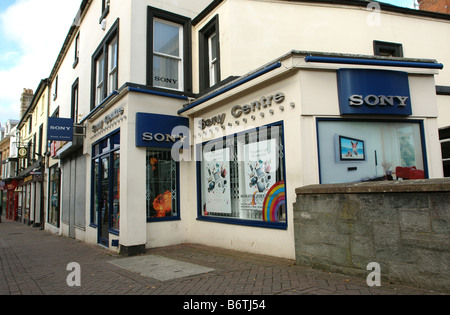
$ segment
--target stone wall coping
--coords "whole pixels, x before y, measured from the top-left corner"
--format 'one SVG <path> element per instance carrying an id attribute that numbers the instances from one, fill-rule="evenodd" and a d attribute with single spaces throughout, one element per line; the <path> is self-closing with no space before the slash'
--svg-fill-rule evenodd
<path id="1" fill-rule="evenodd" d="M 440 178 L 438 179 L 403 180 L 387 181 L 380 181 L 336 184 L 317 184 L 300 187 L 296 189 L 296 195 L 327 194 L 353 194 L 376 193 L 409 193 L 432 192 L 450 192 L 450 178 Z"/>

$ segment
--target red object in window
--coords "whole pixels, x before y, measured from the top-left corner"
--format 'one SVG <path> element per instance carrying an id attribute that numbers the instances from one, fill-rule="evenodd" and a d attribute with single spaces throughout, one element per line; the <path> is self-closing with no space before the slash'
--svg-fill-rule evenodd
<path id="1" fill-rule="evenodd" d="M 423 179 L 425 178 L 423 170 L 417 170 L 415 166 L 411 166 L 413 167 L 396 167 L 396 174 L 397 178 L 408 179 Z"/>
<path id="2" fill-rule="evenodd" d="M 424 176 L 424 171 L 415 169 L 411 169 L 413 170 L 410 170 L 410 177 L 408 178 L 413 179 L 422 179 L 426 178 Z"/>

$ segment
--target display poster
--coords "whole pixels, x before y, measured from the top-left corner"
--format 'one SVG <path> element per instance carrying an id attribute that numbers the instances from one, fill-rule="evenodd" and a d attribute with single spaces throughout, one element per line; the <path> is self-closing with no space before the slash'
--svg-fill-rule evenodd
<path id="1" fill-rule="evenodd" d="M 231 201 L 230 178 L 230 152 L 229 148 L 212 151 L 204 152 L 203 157 L 203 173 L 204 179 L 202 182 L 206 183 L 206 187 L 204 187 L 205 205 L 204 211 L 207 213 L 218 213 L 231 214 Z"/>
<path id="2" fill-rule="evenodd" d="M 240 203 L 241 211 L 256 211 L 254 210 L 262 211 L 264 201 L 268 191 L 276 182 L 277 155 L 276 154 L 277 150 L 276 139 L 271 139 L 243 145 L 244 163 L 244 185 L 243 189 L 240 189 Z"/>

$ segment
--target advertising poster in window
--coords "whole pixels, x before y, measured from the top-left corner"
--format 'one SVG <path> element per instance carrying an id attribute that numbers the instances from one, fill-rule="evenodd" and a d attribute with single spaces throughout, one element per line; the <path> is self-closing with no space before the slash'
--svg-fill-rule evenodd
<path id="1" fill-rule="evenodd" d="M 152 219 L 157 218 L 165 218 L 177 216 L 177 209 L 176 176 L 177 168 L 175 163 L 171 158 L 169 149 L 160 150 L 152 148 L 147 151 L 147 181 L 146 185 L 147 193 L 147 217 Z"/>
<path id="2" fill-rule="evenodd" d="M 204 188 L 204 197 L 206 212 L 229 214 L 231 213 L 231 202 L 230 179 L 230 169 L 229 164 L 230 156 L 230 152 L 229 148 L 212 151 L 204 152 L 203 157 L 203 176 L 205 176 L 203 182 L 207 184 Z"/>
<path id="3" fill-rule="evenodd" d="M 244 185 L 243 189 L 240 189 L 240 203 L 241 211 L 262 211 L 263 205 L 266 195 L 269 190 L 276 182 L 277 155 L 276 154 L 277 150 L 276 139 L 271 139 L 269 140 L 261 141 L 244 145 L 243 147 L 244 179 Z"/>

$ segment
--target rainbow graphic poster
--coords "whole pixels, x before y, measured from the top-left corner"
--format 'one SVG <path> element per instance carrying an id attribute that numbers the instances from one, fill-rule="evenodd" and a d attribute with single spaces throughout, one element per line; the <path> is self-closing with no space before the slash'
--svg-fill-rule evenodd
<path id="1" fill-rule="evenodd" d="M 263 221 L 272 222 L 278 222 L 282 210 L 285 205 L 285 185 L 284 181 L 279 181 L 270 188 L 266 195 L 263 205 L 262 213 Z"/>

